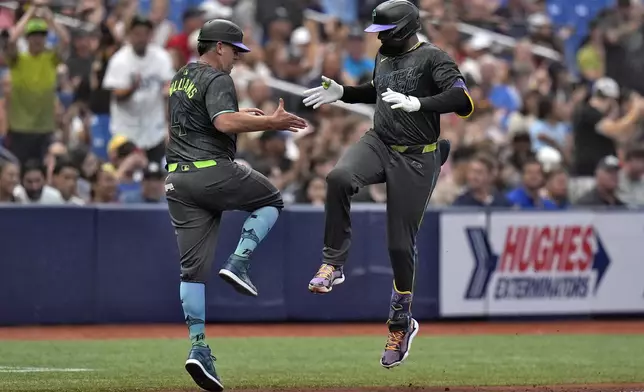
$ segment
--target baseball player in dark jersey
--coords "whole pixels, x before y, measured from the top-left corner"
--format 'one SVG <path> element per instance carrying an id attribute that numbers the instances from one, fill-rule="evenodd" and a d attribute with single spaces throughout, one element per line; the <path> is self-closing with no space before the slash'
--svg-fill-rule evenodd
<path id="1" fill-rule="evenodd" d="M 389 333 L 380 364 L 386 368 L 397 366 L 407 357 L 412 340 L 419 330 L 418 322 L 410 316 L 417 255 L 416 238 L 428 202 L 447 154 L 449 141 L 438 141 L 440 133 L 440 114 L 454 112 L 463 117 L 468 117 L 474 110 L 464 79 L 454 61 L 443 51 L 432 44 L 419 42 L 417 33 L 421 28 L 418 9 L 407 0 L 389 0 L 376 7 L 372 15 L 373 24 L 364 31 L 377 33 L 382 44 L 376 57 L 372 82 L 353 87 L 340 85 L 324 76 L 322 86 L 306 91 L 304 104 L 314 108 L 339 100 L 349 103 L 376 104 L 373 129 L 369 131 L 354 145 L 350 147 L 327 177 L 328 188 L 327 192 L 323 263 L 309 284 L 309 289 L 315 293 L 326 293 L 345 280 L 343 269 L 351 243 L 350 201 L 352 196 L 362 187 L 370 184 L 387 182 L 387 222 L 388 248 L 394 276 L 388 324 Z"/>
<path id="2" fill-rule="evenodd" d="M 257 290 L 249 278 L 250 259 L 253 252 L 274 225 L 283 206 L 282 198 L 278 190 L 260 173 L 234 162 L 237 133 L 271 130 L 297 130 L 307 127 L 304 120 L 284 110 L 282 99 L 274 115 L 267 116 L 258 109 L 239 110 L 235 87 L 229 74 L 238 55 L 249 50 L 242 42 L 243 38 L 242 29 L 227 20 L 211 20 L 204 24 L 198 38 L 199 60 L 180 69 L 171 81 L 169 102 L 170 136 L 166 151 L 168 175 L 165 186 L 171 220 L 176 232 L 181 261 L 181 276 L 180 295 L 192 345 L 185 367 L 199 387 L 212 391 L 222 391 L 223 386 L 216 372 L 211 351 L 205 341 L 205 283 L 210 274 L 222 212 L 229 210 L 241 210 L 251 212 L 244 224 L 238 247 L 219 272 L 220 276 L 243 294 L 257 297 Z"/>

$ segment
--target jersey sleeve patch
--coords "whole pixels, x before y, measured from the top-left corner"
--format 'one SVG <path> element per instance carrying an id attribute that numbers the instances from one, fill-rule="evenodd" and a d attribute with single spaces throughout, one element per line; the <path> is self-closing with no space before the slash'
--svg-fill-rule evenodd
<path id="1" fill-rule="evenodd" d="M 458 117 L 465 119 L 471 116 L 474 112 L 474 103 L 469 91 L 465 83 L 462 79 L 461 80 L 460 78 L 456 80 L 452 86 L 452 88 L 459 88 L 463 89 L 463 90 L 470 102 L 470 111 L 466 113 L 456 113 Z"/>

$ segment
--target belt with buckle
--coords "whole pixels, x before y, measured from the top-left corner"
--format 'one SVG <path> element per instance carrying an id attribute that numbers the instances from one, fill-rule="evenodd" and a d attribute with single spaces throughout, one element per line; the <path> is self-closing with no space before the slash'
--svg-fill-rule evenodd
<path id="1" fill-rule="evenodd" d="M 437 143 L 431 143 L 433 144 L 424 145 L 408 146 L 392 145 L 389 147 L 398 152 L 405 154 L 423 154 L 435 151 L 437 148 Z"/>
<path id="2" fill-rule="evenodd" d="M 210 167 L 218 165 L 215 160 L 204 160 L 206 161 L 185 162 L 173 163 L 167 164 L 168 172 L 176 172 L 174 171 L 186 172 L 190 171 L 194 169 L 200 169 Z"/>

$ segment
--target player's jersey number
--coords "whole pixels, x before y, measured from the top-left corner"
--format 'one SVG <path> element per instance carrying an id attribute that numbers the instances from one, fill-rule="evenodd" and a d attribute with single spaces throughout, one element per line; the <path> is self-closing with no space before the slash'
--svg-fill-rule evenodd
<path id="1" fill-rule="evenodd" d="M 180 113 L 176 110 L 171 113 L 171 120 L 170 131 L 173 135 L 181 137 L 187 135 L 184 125 L 185 121 L 185 117 L 183 113 Z"/>

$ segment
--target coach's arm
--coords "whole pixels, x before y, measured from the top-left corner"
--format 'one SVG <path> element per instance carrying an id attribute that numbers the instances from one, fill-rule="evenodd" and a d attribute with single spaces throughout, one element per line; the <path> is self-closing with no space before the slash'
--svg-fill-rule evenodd
<path id="1" fill-rule="evenodd" d="M 305 123 L 299 127 L 293 126 L 279 126 L 280 122 L 276 120 L 275 115 L 269 116 L 259 116 L 242 112 L 225 112 L 214 116 L 213 123 L 216 129 L 224 133 L 234 134 L 243 133 L 277 130 L 294 130 L 290 128 L 302 128 L 302 129 L 306 127 Z"/>
<path id="2" fill-rule="evenodd" d="M 292 114 L 285 111 L 283 105 L 283 101 L 280 97 L 278 108 L 272 116 L 257 115 L 238 111 L 238 107 L 235 87 L 231 77 L 228 75 L 221 75 L 212 81 L 206 91 L 205 99 L 208 112 L 212 122 L 216 129 L 224 133 L 229 133 L 233 134 L 273 130 L 287 130 L 296 131 L 307 127 L 306 121 Z"/>

